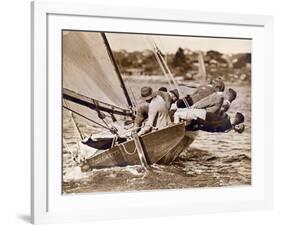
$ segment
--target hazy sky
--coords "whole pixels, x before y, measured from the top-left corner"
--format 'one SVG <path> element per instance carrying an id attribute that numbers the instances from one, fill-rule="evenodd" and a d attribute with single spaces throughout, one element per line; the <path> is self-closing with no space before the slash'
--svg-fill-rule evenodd
<path id="1" fill-rule="evenodd" d="M 188 48 L 194 51 L 199 50 L 206 51 L 211 50 L 215 50 L 219 51 L 223 53 L 242 53 L 251 52 L 251 40 L 240 39 L 218 38 L 187 37 L 179 36 L 146 35 L 134 34 L 107 33 L 106 35 L 109 41 L 110 45 L 113 50 L 118 50 L 123 49 L 129 51 L 141 50 L 148 49 L 153 49 L 151 44 L 153 39 L 158 47 L 164 52 L 174 53 L 180 47 L 184 48 Z"/>

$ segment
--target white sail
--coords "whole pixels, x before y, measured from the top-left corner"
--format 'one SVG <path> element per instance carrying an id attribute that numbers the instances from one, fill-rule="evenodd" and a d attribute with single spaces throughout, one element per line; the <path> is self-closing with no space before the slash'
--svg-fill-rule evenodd
<path id="1" fill-rule="evenodd" d="M 125 91 L 122 87 L 122 82 L 118 75 L 107 46 L 106 45 L 105 40 L 101 33 L 97 32 L 64 31 L 63 36 L 63 104 L 64 108 L 75 113 L 81 124 L 99 127 L 104 127 L 111 128 L 114 123 L 115 128 L 123 119 L 130 117 L 128 99 L 126 99 Z"/>
<path id="2" fill-rule="evenodd" d="M 128 109 L 128 104 L 118 76 L 111 60 L 109 56 L 101 34 L 97 32 L 68 31 L 64 33 L 63 38 L 63 87 L 77 93 L 93 99 L 126 109 Z"/>

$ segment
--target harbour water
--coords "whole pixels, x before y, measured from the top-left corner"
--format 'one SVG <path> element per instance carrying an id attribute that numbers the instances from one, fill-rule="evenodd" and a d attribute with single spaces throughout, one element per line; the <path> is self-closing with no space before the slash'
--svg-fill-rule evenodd
<path id="1" fill-rule="evenodd" d="M 146 173 L 140 166 L 132 166 L 93 170 L 89 172 L 82 173 L 73 158 L 78 150 L 78 143 L 80 139 L 72 119 L 70 115 L 67 111 L 63 110 L 63 136 L 65 141 L 63 147 L 63 166 L 62 170 L 63 176 L 63 194 L 70 194 L 101 192 L 136 191 L 144 190 L 167 189 L 175 189 L 201 187 L 211 187 L 232 186 L 251 185 L 251 90 L 249 85 L 229 85 L 228 83 L 227 88 L 231 87 L 237 91 L 237 98 L 233 103 L 228 113 L 232 118 L 238 110 L 245 115 L 245 130 L 241 135 L 232 131 L 228 133 L 211 133 L 199 131 L 196 139 L 189 148 L 184 150 L 180 156 L 170 166 L 165 166 L 153 164 Z M 130 86 L 135 98 L 137 98 L 141 86 L 147 85 L 151 85 L 155 88 L 167 85 L 161 83 L 145 81 L 141 83 L 131 82 Z M 99 132 L 97 127 L 90 126 L 82 122 L 78 122 L 79 129 L 87 135 Z"/>

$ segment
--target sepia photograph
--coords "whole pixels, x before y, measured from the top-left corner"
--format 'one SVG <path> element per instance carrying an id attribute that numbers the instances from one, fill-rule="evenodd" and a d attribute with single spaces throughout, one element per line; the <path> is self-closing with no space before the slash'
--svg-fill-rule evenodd
<path id="1" fill-rule="evenodd" d="M 146 191 L 153 190 L 242 186 L 250 186 L 252 181 L 251 156 L 251 72 L 252 40 L 247 38 L 188 36 L 180 35 L 128 33 L 70 30 L 62 30 L 62 99 L 62 191 L 63 195 L 72 194 L 110 192 Z"/>

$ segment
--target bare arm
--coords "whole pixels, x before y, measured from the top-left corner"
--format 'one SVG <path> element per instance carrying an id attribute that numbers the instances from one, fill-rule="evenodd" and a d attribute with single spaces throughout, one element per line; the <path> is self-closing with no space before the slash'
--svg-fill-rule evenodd
<path id="1" fill-rule="evenodd" d="M 136 117 L 134 122 L 134 126 L 136 127 L 140 127 L 144 121 L 147 117 L 145 117 L 144 113 L 139 109 L 137 109 L 136 113 Z"/>
<path id="2" fill-rule="evenodd" d="M 154 98 L 150 104 L 149 103 L 148 119 L 148 120 L 144 127 L 139 131 L 138 135 L 142 135 L 151 131 L 152 128 L 157 115 L 157 101 L 156 103 Z"/>

